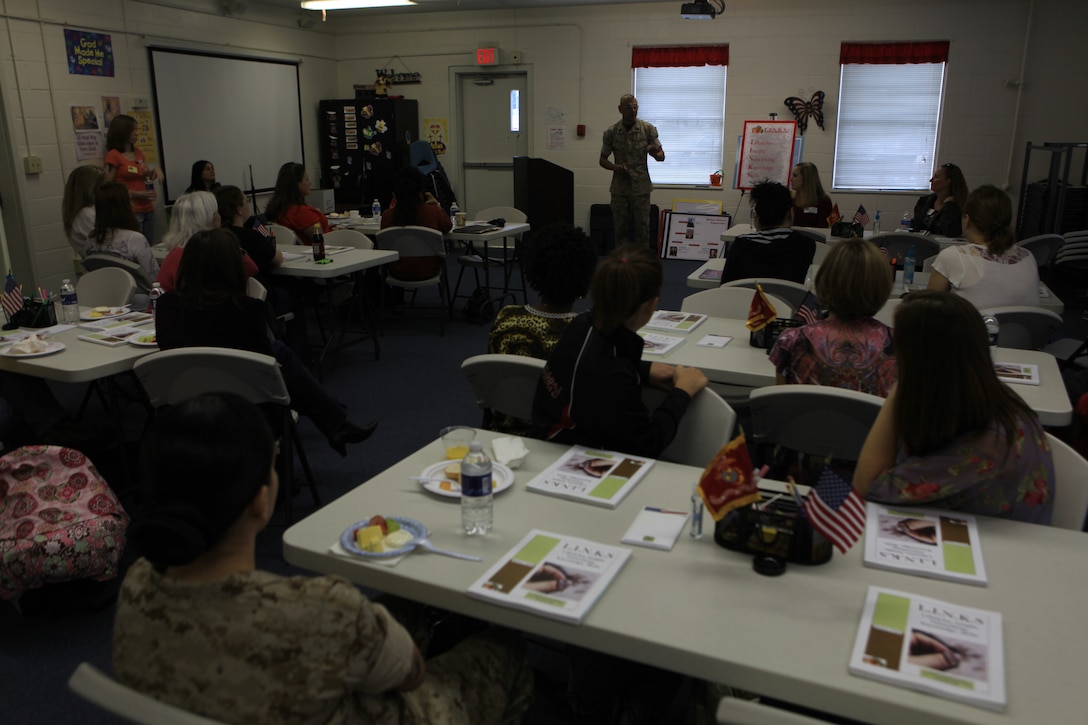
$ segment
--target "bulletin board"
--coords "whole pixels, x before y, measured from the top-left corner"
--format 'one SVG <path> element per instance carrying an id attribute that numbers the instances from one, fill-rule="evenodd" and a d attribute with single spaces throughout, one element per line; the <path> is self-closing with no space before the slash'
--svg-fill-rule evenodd
<path id="1" fill-rule="evenodd" d="M 736 183 L 736 188 L 747 190 L 766 180 L 778 182 L 789 188 L 793 164 L 794 143 L 797 126 L 796 121 L 752 121 L 744 121 L 744 128 L 740 150 Z"/>
<path id="2" fill-rule="evenodd" d="M 731 215 L 705 215 L 690 213 L 664 212 L 664 217 L 661 256 L 665 259 L 702 260 L 721 258 L 724 245 L 720 235 L 729 229 L 731 222 Z"/>

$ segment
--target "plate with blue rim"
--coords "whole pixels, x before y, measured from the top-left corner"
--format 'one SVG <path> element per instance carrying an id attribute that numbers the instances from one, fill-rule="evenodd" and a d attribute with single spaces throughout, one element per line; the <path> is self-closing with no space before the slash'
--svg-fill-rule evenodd
<path id="1" fill-rule="evenodd" d="M 386 559 L 400 556 L 409 552 L 415 548 L 414 544 L 402 547 L 398 549 L 381 552 L 371 552 L 360 549 L 355 542 L 355 532 L 370 525 L 370 518 L 357 522 L 346 528 L 341 535 L 340 542 L 343 549 L 351 554 L 367 558 Z M 412 534 L 413 539 L 423 538 L 428 535 L 428 531 L 422 523 L 410 518 L 395 516 L 383 516 L 387 520 L 395 521 L 405 530 Z"/>

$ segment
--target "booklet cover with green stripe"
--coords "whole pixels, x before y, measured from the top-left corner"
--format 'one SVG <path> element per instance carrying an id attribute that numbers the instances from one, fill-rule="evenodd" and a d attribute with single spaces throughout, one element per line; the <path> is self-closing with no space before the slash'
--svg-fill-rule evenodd
<path id="1" fill-rule="evenodd" d="M 1004 711 L 1007 703 L 1003 651 L 1002 617 L 1000 613 L 961 606 L 942 601 L 877 587 L 870 586 L 848 669 L 852 674 L 926 692 L 991 710 Z"/>
<path id="2" fill-rule="evenodd" d="M 467 590 L 469 595 L 500 605 L 522 609 L 563 621 L 580 623 L 629 558 L 632 550 L 587 540 L 533 529 Z"/>
<path id="3" fill-rule="evenodd" d="M 571 499 L 614 509 L 646 474 L 654 464 L 654 459 L 647 458 L 609 451 L 589 449 L 575 445 L 557 461 L 527 484 L 527 490 Z"/>
<path id="4" fill-rule="evenodd" d="M 869 502 L 867 506 L 867 518 L 864 562 L 866 566 L 921 576 L 961 582 L 979 586 L 987 586 L 987 579 L 976 520 L 973 516 L 952 511 L 899 506 Z"/>

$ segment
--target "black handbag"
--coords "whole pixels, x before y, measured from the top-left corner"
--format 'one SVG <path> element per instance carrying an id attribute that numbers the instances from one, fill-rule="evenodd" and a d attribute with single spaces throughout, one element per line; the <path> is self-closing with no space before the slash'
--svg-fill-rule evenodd
<path id="1" fill-rule="evenodd" d="M 735 509 L 715 524 L 714 535 L 715 543 L 727 549 L 754 554 L 775 556 L 788 562 L 807 565 L 825 564 L 832 557 L 832 545 L 812 528 L 807 518 L 802 515 L 793 498 L 787 495 L 776 495 L 772 503 L 768 492 L 760 491 L 762 501 Z"/>
<path id="2" fill-rule="evenodd" d="M 833 224 L 830 233 L 831 237 L 852 238 L 860 238 L 864 236 L 864 229 L 861 224 L 853 222 L 844 222 L 840 221 Z"/>

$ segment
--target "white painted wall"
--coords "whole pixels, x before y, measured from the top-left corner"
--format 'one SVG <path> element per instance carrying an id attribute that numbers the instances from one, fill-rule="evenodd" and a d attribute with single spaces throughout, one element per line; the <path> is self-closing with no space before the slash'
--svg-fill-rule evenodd
<path id="1" fill-rule="evenodd" d="M 826 132 L 810 124 L 804 157 L 821 168 L 825 184 L 830 182 L 838 91 L 838 54 L 841 41 L 951 40 L 945 116 L 937 158 L 961 165 L 970 185 L 1011 183 L 1015 201 L 1025 141 L 1088 141 L 1088 58 L 1081 46 L 1083 28 L 1088 26 L 1088 3 L 1077 0 L 729 0 L 725 14 L 710 22 L 682 21 L 676 2 L 531 10 L 383 15 L 346 19 L 330 12 L 331 22 L 301 31 L 292 12 L 252 2 L 242 18 L 225 18 L 212 0 L 0 0 L 0 93 L 7 132 L 0 158 L 15 162 L 15 168 L 0 168 L 0 182 L 12 259 L 22 282 L 57 288 L 72 266 L 59 219 L 63 181 L 76 163 L 68 106 L 98 103 L 101 95 L 151 96 L 145 45 L 155 43 L 301 58 L 304 141 L 311 177 L 317 179 L 316 103 L 323 98 L 352 97 L 354 83 L 373 83 L 375 67 L 421 72 L 424 83 L 393 89 L 420 101 L 420 117 L 449 116 L 452 141 L 457 137 L 451 91 L 454 69 L 474 67 L 474 48 L 485 43 L 521 52 L 532 83 L 533 136 L 530 153 L 575 171 L 576 222 L 588 227 L 589 204 L 608 201 L 609 174 L 597 166 L 602 131 L 617 119 L 617 98 L 631 88 L 630 49 L 633 45 L 730 44 L 724 169 L 729 170 L 743 120 L 787 113 L 783 98 L 825 90 Z M 65 26 L 113 34 L 117 75 L 111 80 L 67 75 L 61 30 Z M 913 194 L 834 194 L 836 202 L 847 216 L 859 204 L 884 211 L 890 224 L 914 204 Z M 731 212 L 740 198 L 733 190 L 659 190 L 653 202 L 668 208 L 675 196 L 720 199 Z M 559 109 L 566 114 L 567 149 L 547 151 L 548 110 Z M 29 151 L 44 158 L 45 174 L 23 175 L 20 160 Z M 443 163 L 452 174 L 461 162 L 453 142 Z M 1018 79 L 1024 61 L 1023 96 L 1005 82 Z M 585 139 L 574 136 L 578 123 L 588 126 Z"/>

